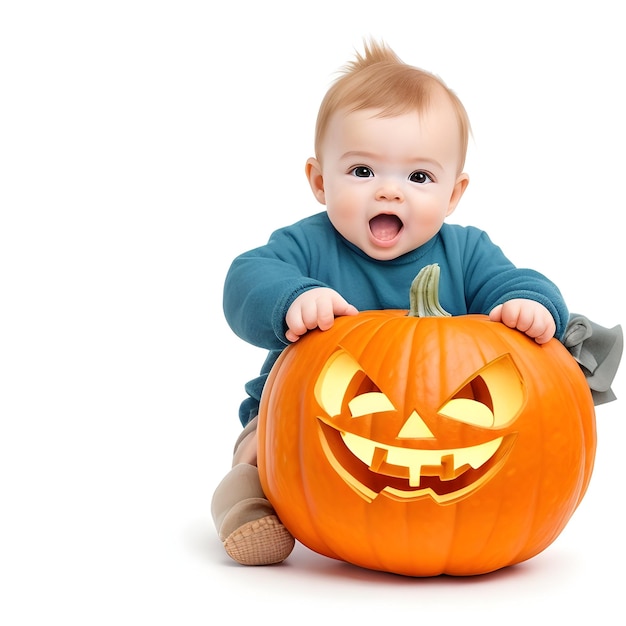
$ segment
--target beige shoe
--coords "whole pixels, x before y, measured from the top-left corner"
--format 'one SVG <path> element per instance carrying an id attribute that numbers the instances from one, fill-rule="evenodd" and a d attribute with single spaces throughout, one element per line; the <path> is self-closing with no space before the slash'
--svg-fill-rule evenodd
<path id="1" fill-rule="evenodd" d="M 218 533 L 228 555 L 234 560 L 244 565 L 267 565 L 281 562 L 289 556 L 295 544 L 294 538 L 280 521 L 270 503 L 264 496 L 259 479 L 257 466 L 242 463 L 234 466 L 217 487 L 212 500 L 212 514 Z"/>
<path id="2" fill-rule="evenodd" d="M 295 541 L 293 537 L 280 521 L 276 515 L 270 515 L 248 522 L 237 529 L 224 540 L 224 547 L 228 555 L 234 560 L 243 565 L 268 565 L 282 562 L 289 556 L 294 547 Z"/>

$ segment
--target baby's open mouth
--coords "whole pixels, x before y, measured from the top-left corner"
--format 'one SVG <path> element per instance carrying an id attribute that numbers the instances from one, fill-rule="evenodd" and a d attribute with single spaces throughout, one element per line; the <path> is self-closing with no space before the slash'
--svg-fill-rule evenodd
<path id="1" fill-rule="evenodd" d="M 403 228 L 403 224 L 398 216 L 391 214 L 379 214 L 370 220 L 369 223 L 370 230 L 374 238 L 381 241 L 389 241 L 394 239 Z"/>

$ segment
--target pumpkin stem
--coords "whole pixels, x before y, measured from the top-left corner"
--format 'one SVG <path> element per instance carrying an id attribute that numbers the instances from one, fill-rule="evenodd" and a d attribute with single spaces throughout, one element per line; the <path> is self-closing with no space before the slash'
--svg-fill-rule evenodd
<path id="1" fill-rule="evenodd" d="M 410 293 L 410 308 L 408 316 L 419 317 L 428 317 L 430 316 L 441 317 L 452 316 L 442 308 L 439 302 L 438 289 L 439 285 L 440 269 L 439 265 L 435 263 L 422 268 L 411 284 Z"/>

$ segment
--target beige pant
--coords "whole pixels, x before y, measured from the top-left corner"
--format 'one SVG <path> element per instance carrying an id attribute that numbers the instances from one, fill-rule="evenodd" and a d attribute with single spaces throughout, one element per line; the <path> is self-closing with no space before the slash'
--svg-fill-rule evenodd
<path id="1" fill-rule="evenodd" d="M 247 523 L 275 513 L 273 508 L 265 497 L 260 483 L 257 466 L 257 436 L 256 429 L 258 418 L 254 417 L 244 429 L 235 444 L 233 458 L 232 468 L 220 483 L 214 493 L 211 506 L 212 517 L 221 540 L 223 541 L 234 531 Z"/>
<path id="2" fill-rule="evenodd" d="M 212 516 L 220 538 L 228 555 L 242 565 L 267 565 L 279 563 L 288 557 L 295 545 L 295 539 L 281 522 L 263 492 L 260 481 L 257 465 L 257 418 L 254 418 L 243 430 L 235 445 L 233 457 L 233 467 L 216 488 L 212 502 Z"/>

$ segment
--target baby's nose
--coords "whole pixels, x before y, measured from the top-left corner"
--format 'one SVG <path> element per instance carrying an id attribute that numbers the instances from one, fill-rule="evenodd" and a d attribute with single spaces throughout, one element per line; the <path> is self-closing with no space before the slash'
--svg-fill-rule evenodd
<path id="1" fill-rule="evenodd" d="M 382 184 L 377 190 L 376 195 L 376 199 L 380 200 L 395 201 L 403 201 L 403 195 L 401 190 L 399 186 L 393 182 L 389 181 Z"/>

